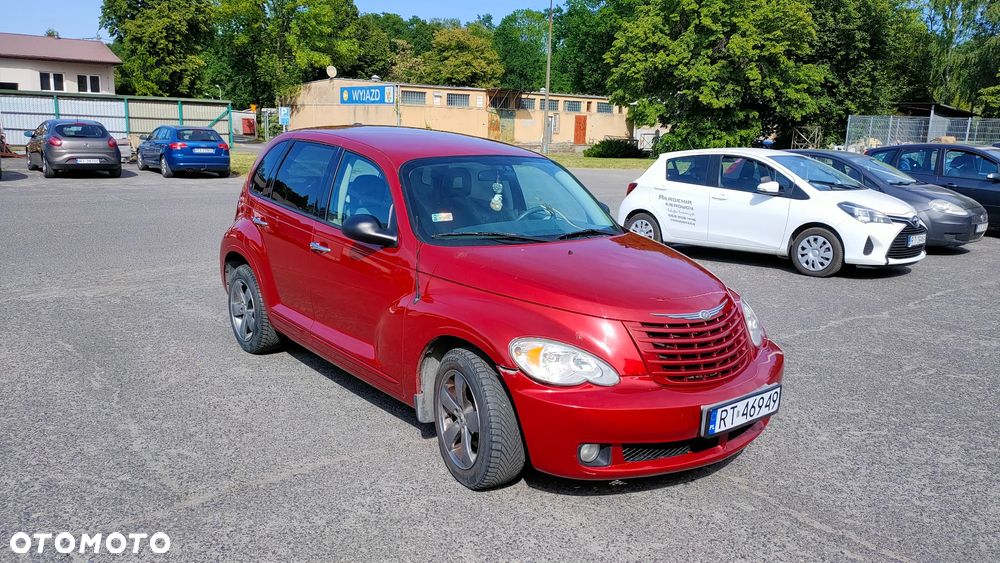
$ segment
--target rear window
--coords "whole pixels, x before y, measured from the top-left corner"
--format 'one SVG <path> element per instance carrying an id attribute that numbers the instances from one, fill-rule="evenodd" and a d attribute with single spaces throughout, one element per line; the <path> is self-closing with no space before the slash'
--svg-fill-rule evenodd
<path id="1" fill-rule="evenodd" d="M 62 124 L 55 127 L 55 131 L 60 137 L 79 138 L 103 138 L 108 134 L 106 130 L 103 126 L 92 124 Z"/>
<path id="2" fill-rule="evenodd" d="M 199 141 L 220 142 L 223 140 L 215 130 L 209 129 L 179 129 L 177 132 L 177 139 L 180 141 L 190 141 L 195 142 Z"/>

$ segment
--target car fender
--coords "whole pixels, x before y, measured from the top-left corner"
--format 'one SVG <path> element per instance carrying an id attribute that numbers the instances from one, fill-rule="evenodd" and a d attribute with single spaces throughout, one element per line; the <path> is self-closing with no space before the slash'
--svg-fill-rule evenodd
<path id="1" fill-rule="evenodd" d="M 220 271 L 223 281 L 223 287 L 227 285 L 225 266 L 226 256 L 233 252 L 237 253 L 244 258 L 253 270 L 263 297 L 269 308 L 279 301 L 277 291 L 270 276 L 261 273 L 268 271 L 270 267 L 265 246 L 259 229 L 246 217 L 240 217 L 227 231 L 224 236 L 220 251 Z"/>

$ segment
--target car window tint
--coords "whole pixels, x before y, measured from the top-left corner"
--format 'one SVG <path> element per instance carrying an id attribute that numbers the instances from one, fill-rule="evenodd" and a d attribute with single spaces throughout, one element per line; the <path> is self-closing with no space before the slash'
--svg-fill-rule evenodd
<path id="1" fill-rule="evenodd" d="M 915 173 L 933 174 L 938 153 L 938 149 L 925 148 L 923 149 L 902 150 L 900 154 L 897 167 L 901 171 Z"/>
<path id="2" fill-rule="evenodd" d="M 953 177 L 985 180 L 987 175 L 998 172 L 998 167 L 996 163 L 980 155 L 960 150 L 949 150 L 945 152 L 944 161 L 944 176 Z"/>
<path id="3" fill-rule="evenodd" d="M 896 151 L 892 150 L 888 150 L 886 151 L 878 152 L 871 155 L 874 158 L 883 162 L 887 163 L 891 162 L 893 156 L 895 155 Z"/>
<path id="4" fill-rule="evenodd" d="M 287 155 L 279 167 L 274 179 L 270 197 L 276 202 L 311 215 L 320 215 L 322 198 L 330 181 L 338 152 L 337 148 L 321 144 L 305 142 L 294 142 Z"/>
<path id="5" fill-rule="evenodd" d="M 336 225 L 340 225 L 351 216 L 363 214 L 375 217 L 385 229 L 395 228 L 392 221 L 393 204 L 389 187 L 384 174 L 373 162 L 352 153 L 345 153 L 340 168 L 328 215 L 328 221 Z"/>
<path id="6" fill-rule="evenodd" d="M 763 163 L 749 158 L 727 155 L 722 157 L 720 173 L 720 185 L 724 188 L 750 192 L 757 192 L 759 184 L 770 181 L 778 181 L 782 194 L 789 194 L 795 187 L 789 178 Z"/>
<path id="7" fill-rule="evenodd" d="M 708 185 L 708 175 L 712 156 L 702 155 L 695 156 L 681 157 L 670 159 L 667 163 L 667 180 L 677 182 L 706 186 Z"/>
<path id="8" fill-rule="evenodd" d="M 63 124 L 55 127 L 56 134 L 62 137 L 73 138 L 102 138 L 106 136 L 108 132 L 102 126 L 91 124 Z"/>
<path id="9" fill-rule="evenodd" d="M 209 129 L 181 129 L 177 131 L 177 136 L 178 140 L 196 142 L 200 141 L 213 142 L 221 142 L 221 138 L 216 131 Z"/>
<path id="10" fill-rule="evenodd" d="M 274 176 L 274 172 L 284 153 L 287 146 L 287 142 L 282 142 L 275 145 L 262 159 L 256 169 L 251 186 L 251 190 L 258 194 L 265 194 L 268 186 Z"/>

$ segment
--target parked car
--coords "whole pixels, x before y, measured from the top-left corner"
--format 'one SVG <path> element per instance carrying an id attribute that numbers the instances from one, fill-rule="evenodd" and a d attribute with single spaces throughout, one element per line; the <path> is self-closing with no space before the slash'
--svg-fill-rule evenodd
<path id="1" fill-rule="evenodd" d="M 890 146 L 869 149 L 866 154 L 894 166 L 912 177 L 927 183 L 940 185 L 972 198 L 982 205 L 989 215 L 989 229 L 1000 229 L 1000 148 L 948 143 L 927 143 Z"/>
<path id="2" fill-rule="evenodd" d="M 163 176 L 169 178 L 177 172 L 215 172 L 221 177 L 227 177 L 231 174 L 230 147 L 215 130 L 207 127 L 196 127 L 173 125 L 165 125 L 154 130 L 152 134 L 139 136 L 142 141 L 137 150 L 137 164 L 139 169 L 158 168 Z"/>
<path id="3" fill-rule="evenodd" d="M 477 138 L 422 129 L 367 126 L 298 132 L 281 134 L 262 151 L 238 200 L 235 220 L 222 239 L 220 258 L 232 330 L 241 348 L 255 354 L 280 347 L 284 335 L 414 408 L 419 422 L 435 422 L 441 455 L 452 476 L 471 489 L 495 487 L 515 479 L 528 459 L 540 471 L 571 478 L 614 479 L 666 473 L 715 463 L 737 453 L 759 436 L 779 406 L 784 359 L 747 302 L 705 269 L 667 247 L 622 230 L 599 202 L 565 169 L 531 151 Z"/>
<path id="4" fill-rule="evenodd" d="M 927 246 L 951 247 L 959 246 L 981 239 L 987 229 L 988 216 L 984 207 L 974 200 L 946 188 L 920 181 L 879 160 L 863 154 L 841 151 L 814 149 L 788 151 L 811 157 L 849 176 L 870 188 L 895 197 L 911 205 L 928 228 Z"/>
<path id="5" fill-rule="evenodd" d="M 55 177 L 59 172 L 73 170 L 88 170 L 107 171 L 112 178 L 121 177 L 121 154 L 117 142 L 102 124 L 97 121 L 69 119 L 53 119 L 42 122 L 34 131 L 24 133 L 29 139 L 26 145 L 27 165 L 29 170 L 41 169 L 46 178 Z"/>
<path id="6" fill-rule="evenodd" d="M 731 149 L 690 150 L 664 154 L 628 188 L 618 219 L 627 229 L 660 242 L 688 244 L 789 256 L 799 272 L 819 278 L 836 274 L 844 263 L 872 266 L 910 265 L 925 257 L 926 228 L 911 206 L 895 198 L 867 188 L 842 173 L 806 156 L 764 149 Z"/>

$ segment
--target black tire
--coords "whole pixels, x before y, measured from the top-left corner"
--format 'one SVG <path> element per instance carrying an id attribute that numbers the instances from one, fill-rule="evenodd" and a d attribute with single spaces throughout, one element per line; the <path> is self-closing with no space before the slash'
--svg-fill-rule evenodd
<path id="1" fill-rule="evenodd" d="M 805 230 L 794 239 L 790 248 L 790 256 L 795 267 L 802 274 L 813 277 L 828 277 L 837 273 L 843 266 L 843 248 L 837 236 L 827 229 L 818 227 L 814 227 Z"/>
<path id="2" fill-rule="evenodd" d="M 165 178 L 173 178 L 174 174 L 164 156 L 161 156 L 160 163 L 160 169 L 161 175 Z"/>
<path id="3" fill-rule="evenodd" d="M 112 178 L 120 178 L 122 174 L 122 169 L 123 168 L 119 167 L 108 171 L 109 176 Z"/>
<path id="4" fill-rule="evenodd" d="M 218 173 L 218 174 L 220 178 L 226 178 L 230 177 L 231 173 L 231 170 L 227 169 L 225 170 Z"/>
<path id="5" fill-rule="evenodd" d="M 661 243 L 663 242 L 661 229 L 656 219 L 651 215 L 645 212 L 641 212 L 633 215 L 626 220 L 625 229 L 636 233 Z M 639 227 L 648 225 L 648 229 Z M 634 226 L 638 230 L 633 230 Z"/>
<path id="6" fill-rule="evenodd" d="M 281 344 L 281 338 L 270 324 L 266 306 L 260 292 L 259 286 L 252 270 L 248 265 L 241 265 L 230 273 L 227 282 L 230 324 L 238 344 L 247 352 L 253 354 L 264 354 L 277 350 Z M 247 313 L 252 309 L 246 306 L 246 300 L 241 312 L 235 299 L 240 299 L 244 295 L 248 295 L 251 300 L 253 315 L 249 330 L 243 330 L 248 326 L 237 321 L 238 314 L 242 312 L 242 322 L 247 323 Z M 235 292 L 241 292 L 242 296 L 237 296 Z"/>
<path id="7" fill-rule="evenodd" d="M 526 458 L 517 416 L 496 371 L 476 353 L 461 347 L 448 352 L 441 361 L 435 381 L 434 396 L 435 422 L 440 452 L 449 471 L 460 483 L 472 490 L 483 490 L 498 487 L 514 481 L 524 468 Z M 459 441 L 465 439 L 476 452 L 469 465 L 470 456 L 457 453 L 465 450 Z M 453 404 L 458 399 L 462 414 L 459 422 L 454 406 L 450 408 L 442 401 L 446 395 Z M 455 436 L 455 441 L 448 445 L 446 436 L 449 432 Z M 473 432 L 471 426 L 478 426 L 478 432 Z M 465 383 L 459 386 L 457 376 Z M 470 413 L 476 416 L 475 420 L 469 417 Z"/>
<path id="8" fill-rule="evenodd" d="M 141 152 L 137 152 L 137 166 L 140 171 L 145 171 L 149 168 L 147 164 L 143 161 L 142 157 Z"/>
<path id="9" fill-rule="evenodd" d="M 42 163 L 41 167 L 42 167 L 43 176 L 46 178 L 54 178 L 56 175 L 56 171 L 52 169 L 47 160 L 43 152 L 40 157 Z"/>
<path id="10" fill-rule="evenodd" d="M 32 153 L 26 150 L 27 164 L 27 171 L 31 171 L 39 169 L 32 163 Z"/>

